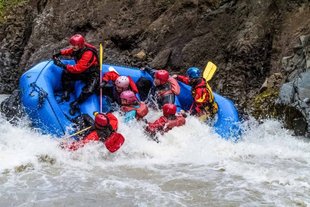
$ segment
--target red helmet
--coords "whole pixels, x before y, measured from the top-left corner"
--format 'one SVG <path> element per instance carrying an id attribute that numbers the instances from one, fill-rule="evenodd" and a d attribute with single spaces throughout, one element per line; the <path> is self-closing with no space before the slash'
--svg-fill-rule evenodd
<path id="1" fill-rule="evenodd" d="M 99 113 L 95 116 L 95 124 L 96 128 L 100 129 L 101 128 L 105 127 L 105 126 L 109 125 L 109 119 L 105 114 Z"/>
<path id="2" fill-rule="evenodd" d="M 160 84 L 164 84 L 167 83 L 168 79 L 169 79 L 169 75 L 168 71 L 164 70 L 158 70 L 157 72 L 156 70 L 154 77 L 159 80 L 160 80 Z"/>
<path id="3" fill-rule="evenodd" d="M 162 109 L 163 110 L 163 114 L 164 116 L 175 115 L 177 110 L 177 109 L 176 105 L 169 103 L 166 104 L 165 103 Z"/>
<path id="4" fill-rule="evenodd" d="M 75 35 L 71 37 L 69 43 L 74 46 L 78 46 L 80 48 L 84 47 L 85 43 L 85 40 L 83 36 L 79 34 L 75 34 Z"/>

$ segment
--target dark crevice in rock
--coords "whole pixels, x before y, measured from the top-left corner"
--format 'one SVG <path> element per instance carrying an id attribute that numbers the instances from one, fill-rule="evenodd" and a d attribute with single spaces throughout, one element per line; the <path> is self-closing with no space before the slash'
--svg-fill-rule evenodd
<path id="1" fill-rule="evenodd" d="M 308 124 L 306 119 L 302 113 L 302 112 L 295 108 L 290 106 L 281 105 L 277 106 L 279 113 L 283 119 L 284 121 L 284 126 L 289 129 L 293 130 L 295 135 L 297 136 L 301 136 L 304 135 L 308 136 L 310 135 L 308 131 Z"/>
<path id="2" fill-rule="evenodd" d="M 126 34 L 124 31 L 111 37 L 111 41 L 121 50 L 132 50 L 137 47 L 137 43 L 136 40 L 139 39 L 141 32 L 136 33 L 132 34 Z"/>
<path id="3" fill-rule="evenodd" d="M 41 14 L 45 8 L 48 2 L 48 0 L 39 0 L 37 3 L 37 10 L 38 14 Z"/>
<path id="4" fill-rule="evenodd" d="M 88 32 L 96 30 L 96 28 L 94 28 L 90 22 L 88 22 L 82 25 L 76 25 L 73 29 L 74 32 L 72 33 L 77 33 L 86 34 Z"/>

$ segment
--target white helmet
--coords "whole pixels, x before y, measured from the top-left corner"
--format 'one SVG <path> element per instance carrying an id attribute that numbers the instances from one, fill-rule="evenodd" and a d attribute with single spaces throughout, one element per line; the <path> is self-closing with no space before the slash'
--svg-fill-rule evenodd
<path id="1" fill-rule="evenodd" d="M 120 76 L 116 79 L 115 84 L 116 86 L 120 88 L 127 89 L 129 86 L 129 78 L 126 76 Z"/>

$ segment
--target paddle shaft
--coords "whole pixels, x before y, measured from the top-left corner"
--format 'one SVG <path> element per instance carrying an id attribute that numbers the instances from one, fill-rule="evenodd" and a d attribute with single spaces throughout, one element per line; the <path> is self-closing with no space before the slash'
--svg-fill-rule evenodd
<path id="1" fill-rule="evenodd" d="M 79 134 L 85 131 L 90 129 L 92 126 L 90 126 L 88 127 L 83 129 L 73 134 L 66 137 L 65 139 L 67 139 Z"/>
<path id="2" fill-rule="evenodd" d="M 101 42 L 100 45 L 100 52 L 99 50 L 100 56 L 99 54 L 100 58 L 100 64 L 99 62 L 100 66 L 100 85 L 102 84 L 102 71 L 103 55 L 103 47 Z M 104 90 L 100 87 L 100 101 L 99 105 L 100 103 L 99 109 L 100 107 L 100 113 L 102 113 L 102 106 L 103 108 L 102 103 L 102 90 Z"/>

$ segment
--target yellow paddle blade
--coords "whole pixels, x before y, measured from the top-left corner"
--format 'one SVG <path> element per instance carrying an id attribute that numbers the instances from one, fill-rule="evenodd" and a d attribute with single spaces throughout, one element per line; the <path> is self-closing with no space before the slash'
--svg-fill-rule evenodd
<path id="1" fill-rule="evenodd" d="M 210 61 L 209 61 L 203 73 L 203 78 L 207 81 L 211 80 L 217 68 L 217 66 L 213 63 Z"/>

